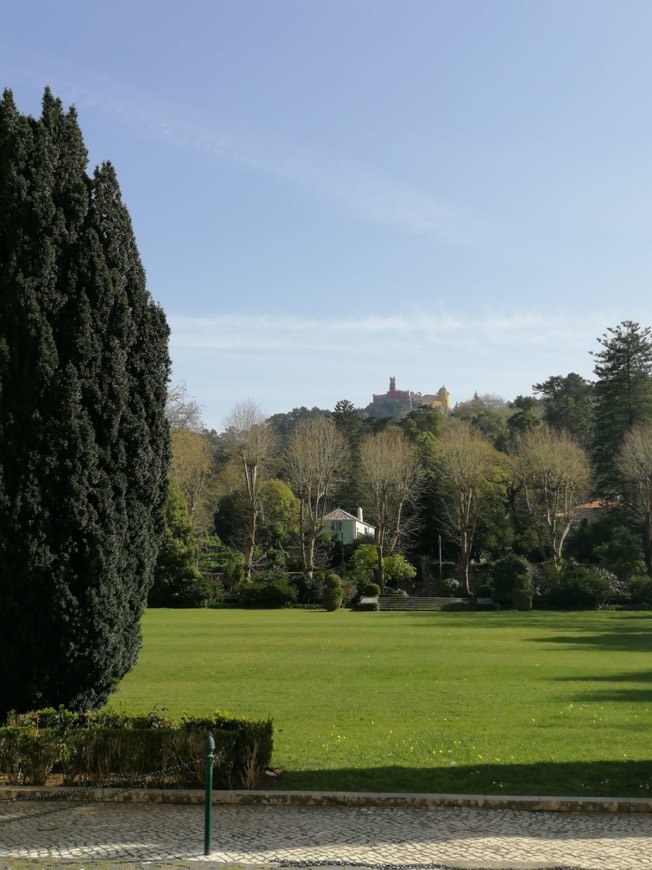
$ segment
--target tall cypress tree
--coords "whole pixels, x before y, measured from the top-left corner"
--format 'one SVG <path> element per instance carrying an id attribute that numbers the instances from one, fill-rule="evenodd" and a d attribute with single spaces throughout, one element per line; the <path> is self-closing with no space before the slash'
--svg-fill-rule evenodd
<path id="1" fill-rule="evenodd" d="M 595 363 L 594 372 L 598 379 L 595 384 L 594 463 L 602 490 L 618 489 L 618 476 L 614 467 L 615 457 L 625 435 L 636 424 L 652 420 L 652 331 L 651 327 L 641 328 L 637 322 L 624 321 L 615 328 L 611 328 L 598 340 L 603 349 L 594 354 Z"/>
<path id="2" fill-rule="evenodd" d="M 8 91 L 0 103 L 0 351 L 0 717 L 9 710 L 62 704 L 79 709 L 101 706 L 122 676 L 134 665 L 140 645 L 140 619 L 146 602 L 162 528 L 169 449 L 164 407 L 169 366 L 166 318 L 149 296 L 129 219 L 112 166 L 104 165 L 90 179 L 86 172 L 87 157 L 74 109 L 67 112 L 47 90 L 40 119 L 20 116 Z"/>

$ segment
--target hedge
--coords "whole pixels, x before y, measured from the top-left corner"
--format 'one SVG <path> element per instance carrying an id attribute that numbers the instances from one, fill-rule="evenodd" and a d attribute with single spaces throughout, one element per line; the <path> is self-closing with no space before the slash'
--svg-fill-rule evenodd
<path id="1" fill-rule="evenodd" d="M 0 728 L 0 770 L 9 784 L 44 785 L 50 773 L 61 773 L 65 786 L 93 786 L 126 783 L 143 787 L 196 787 L 204 784 L 204 746 L 207 733 L 215 739 L 213 783 L 217 789 L 253 788 L 270 763 L 273 747 L 273 721 L 246 721 L 217 712 L 209 717 L 184 716 L 178 723 L 157 713 L 140 716 L 112 713 L 75 713 L 61 708 L 36 711 L 24 714 L 10 714 L 7 726 Z"/>

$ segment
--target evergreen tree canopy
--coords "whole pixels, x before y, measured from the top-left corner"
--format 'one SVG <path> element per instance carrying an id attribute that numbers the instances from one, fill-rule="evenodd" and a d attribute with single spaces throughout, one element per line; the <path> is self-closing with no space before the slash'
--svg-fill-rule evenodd
<path id="1" fill-rule="evenodd" d="M 543 414 L 543 421 L 556 431 L 565 431 L 574 438 L 585 448 L 591 448 L 593 440 L 593 419 L 594 415 L 593 394 L 593 385 L 575 372 L 565 376 L 559 375 L 549 377 L 546 381 L 533 385 L 533 391 L 542 395 L 544 409 Z"/>
<path id="2" fill-rule="evenodd" d="M 165 506 L 169 443 L 164 409 L 169 366 L 166 319 L 148 293 L 129 218 L 111 164 L 105 164 L 90 178 L 86 172 L 87 157 L 76 115 L 46 90 L 40 120 L 19 114 L 8 90 L 0 102 L 0 459 L 0 716 L 8 711 L 63 704 L 76 709 L 99 707 L 135 661 L 140 644 L 140 620 L 152 578 Z"/>
<path id="3" fill-rule="evenodd" d="M 612 463 L 624 436 L 636 424 L 652 421 L 652 329 L 631 321 L 624 321 L 615 328 L 611 328 L 598 340 L 604 349 L 594 354 L 595 363 L 594 372 L 598 379 L 594 388 L 595 402 L 595 433 L 594 462 L 602 487 L 613 488 L 618 480 Z"/>
<path id="4" fill-rule="evenodd" d="M 205 607 L 210 597 L 210 586 L 197 568 L 197 547 L 193 532 L 192 522 L 184 496 L 179 486 L 172 481 L 169 488 L 165 514 L 165 525 L 154 574 L 154 581 L 149 591 L 148 602 L 149 607 Z"/>

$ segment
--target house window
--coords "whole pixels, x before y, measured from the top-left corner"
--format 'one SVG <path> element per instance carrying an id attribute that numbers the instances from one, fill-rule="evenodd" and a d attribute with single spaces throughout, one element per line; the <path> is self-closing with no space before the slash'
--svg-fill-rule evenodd
<path id="1" fill-rule="evenodd" d="M 342 531 L 342 522 L 340 521 L 335 521 L 331 522 L 331 531 L 335 531 L 339 532 Z"/>

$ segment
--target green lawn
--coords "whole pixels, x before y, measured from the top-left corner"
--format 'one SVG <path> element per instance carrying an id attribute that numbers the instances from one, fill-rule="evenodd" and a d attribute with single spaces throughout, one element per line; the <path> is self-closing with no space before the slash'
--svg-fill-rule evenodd
<path id="1" fill-rule="evenodd" d="M 171 715 L 209 713 L 217 709 L 252 718 L 273 717 L 275 728 L 274 768 L 283 769 L 283 789 L 518 794 L 649 796 L 652 783 L 652 666 L 652 613 L 596 613 L 500 612 L 478 613 L 365 613 L 306 611 L 150 610 L 143 622 L 144 645 L 137 667 L 123 681 L 110 705 L 136 712 L 165 707 Z"/>

